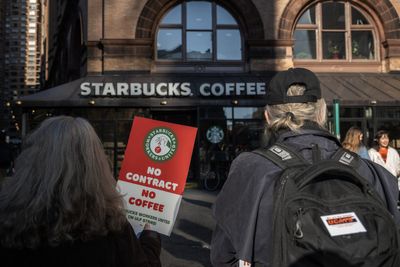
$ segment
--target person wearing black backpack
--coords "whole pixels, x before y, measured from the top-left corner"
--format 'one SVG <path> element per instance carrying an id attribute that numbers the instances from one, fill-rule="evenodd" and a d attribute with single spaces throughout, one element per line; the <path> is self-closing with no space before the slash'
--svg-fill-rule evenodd
<path id="1" fill-rule="evenodd" d="M 399 235 L 400 215 L 397 209 L 398 188 L 395 177 L 382 167 L 361 158 L 355 153 L 342 149 L 339 141 L 324 128 L 326 121 L 326 104 L 321 95 L 319 80 L 313 72 L 302 68 L 291 68 L 274 76 L 270 83 L 266 96 L 266 106 L 265 113 L 269 143 L 266 147 L 250 152 L 241 153 L 232 163 L 227 181 L 218 196 L 213 208 L 216 224 L 211 243 L 211 261 L 214 266 L 243 266 L 290 267 L 336 266 L 345 267 L 392 267 L 399 266 Z"/>

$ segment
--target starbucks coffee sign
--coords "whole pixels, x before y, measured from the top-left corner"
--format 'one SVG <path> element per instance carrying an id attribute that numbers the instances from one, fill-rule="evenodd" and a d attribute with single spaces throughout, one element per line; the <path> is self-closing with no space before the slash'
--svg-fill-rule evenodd
<path id="1" fill-rule="evenodd" d="M 198 84 L 187 82 L 175 82 L 143 83 L 108 82 L 84 82 L 80 84 L 80 95 L 83 96 L 110 97 L 174 97 L 188 97 L 192 96 L 213 97 L 230 96 L 234 95 L 239 96 L 250 96 L 265 95 L 266 87 L 266 82 L 223 82 L 209 83 L 209 82 Z"/>

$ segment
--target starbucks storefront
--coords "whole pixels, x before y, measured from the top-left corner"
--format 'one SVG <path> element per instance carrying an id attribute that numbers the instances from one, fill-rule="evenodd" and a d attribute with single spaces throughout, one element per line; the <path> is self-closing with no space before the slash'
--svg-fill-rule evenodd
<path id="1" fill-rule="evenodd" d="M 19 103 L 23 109 L 23 132 L 26 133 L 47 117 L 62 114 L 87 118 L 94 126 L 103 142 L 114 169 L 114 174 L 117 176 L 129 136 L 133 118 L 139 116 L 191 126 L 198 127 L 198 133 L 193 155 L 189 179 L 198 179 L 202 174 L 200 164 L 211 164 L 210 160 L 226 167 L 234 156 L 243 151 L 254 149 L 259 145 L 264 128 L 263 115 L 263 98 L 270 75 L 260 76 L 244 76 L 238 77 L 234 75 L 214 76 L 186 76 L 174 77 L 163 75 L 142 75 L 134 77 L 112 76 L 108 77 L 104 76 L 86 77 L 21 99 Z"/>
<path id="2" fill-rule="evenodd" d="M 213 171 L 224 178 L 231 162 L 240 152 L 253 150 L 263 143 L 264 121 L 264 96 L 269 81 L 274 73 L 258 73 L 260 74 L 188 75 L 145 74 L 134 76 L 95 76 L 82 78 L 33 95 L 24 97 L 16 102 L 23 109 L 23 135 L 43 120 L 50 116 L 62 115 L 80 116 L 88 119 L 93 125 L 104 143 L 104 147 L 112 163 L 115 176 L 117 177 L 131 129 L 133 118 L 139 116 L 186 125 L 198 127 L 198 133 L 194 150 L 188 179 L 196 181 L 205 177 Z M 398 102 L 386 94 L 382 94 L 373 83 L 360 84 L 360 74 L 355 74 L 337 79 L 336 85 L 330 82 L 334 74 L 318 74 L 321 81 L 322 92 L 327 102 L 329 110 L 328 129 L 334 130 L 332 103 L 335 98 L 340 100 L 340 124 L 342 138 L 350 126 L 359 125 L 370 140 L 374 133 L 383 127 L 392 132 L 393 146 L 400 149 L 400 110 Z M 390 90 L 394 90 L 396 83 L 400 83 L 397 75 L 375 74 L 391 84 Z M 353 87 L 349 90 L 350 84 L 359 84 Z M 376 76 L 369 79 L 376 81 Z"/>

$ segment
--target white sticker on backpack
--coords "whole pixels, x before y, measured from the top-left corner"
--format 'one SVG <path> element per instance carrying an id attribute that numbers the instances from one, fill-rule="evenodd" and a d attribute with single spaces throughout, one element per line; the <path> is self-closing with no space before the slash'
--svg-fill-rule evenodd
<path id="1" fill-rule="evenodd" d="M 241 260 L 239 260 L 239 267 L 251 267 L 251 263 Z"/>
<path id="2" fill-rule="evenodd" d="M 363 232 L 367 232 L 365 228 L 357 216 L 353 211 L 348 213 L 335 214 L 324 216 L 320 216 L 323 222 L 329 232 L 331 236 L 336 236 L 352 234 Z"/>

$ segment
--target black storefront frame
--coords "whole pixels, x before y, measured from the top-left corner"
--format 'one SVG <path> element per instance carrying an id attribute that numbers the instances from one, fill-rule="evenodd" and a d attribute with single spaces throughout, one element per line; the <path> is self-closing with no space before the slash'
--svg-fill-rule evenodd
<path id="1" fill-rule="evenodd" d="M 97 76 L 85 77 L 51 89 L 43 91 L 34 96 L 23 98 L 19 105 L 25 110 L 24 122 L 31 121 L 27 116 L 29 107 L 48 109 L 44 114 L 58 115 L 63 114 L 71 114 L 75 109 L 85 111 L 99 108 L 116 110 L 133 109 L 162 110 L 166 111 L 177 110 L 196 110 L 195 124 L 200 125 L 199 113 L 202 108 L 208 106 L 261 106 L 265 103 L 263 99 L 267 82 L 274 73 L 254 74 L 243 74 L 239 76 L 235 74 L 205 74 L 188 74 L 180 76 L 165 74 L 114 76 Z M 163 96 L 158 93 L 151 97 L 146 97 L 143 90 L 143 95 L 134 95 L 120 96 L 110 94 L 104 95 L 102 91 L 96 94 L 95 84 L 101 84 L 104 91 L 107 84 L 116 88 L 122 83 L 128 86 L 140 84 L 141 86 L 153 84 L 157 86 L 161 84 L 189 83 L 191 95 L 173 96 L 169 95 Z M 112 135 L 114 146 L 112 159 L 115 174 L 117 172 L 118 152 L 118 131 L 115 130 L 119 122 L 111 118 L 114 131 Z M 211 87 L 217 84 L 223 86 L 223 94 L 210 94 Z M 195 173 L 199 178 L 198 163 L 198 139 L 194 154 L 197 167 Z M 208 83 L 208 95 L 202 94 L 200 86 Z M 83 94 L 85 88 L 91 86 L 91 94 Z M 232 90 L 227 93 L 229 83 Z M 23 127 L 24 132 L 30 129 Z M 149 113 L 147 117 L 152 117 Z"/>
<path id="2" fill-rule="evenodd" d="M 121 128 L 121 124 L 125 123 L 129 124 L 129 130 L 134 118 L 118 118 L 117 116 L 112 119 L 108 118 L 101 119 L 101 114 L 98 119 L 89 118 L 88 111 L 97 112 L 95 111 L 108 109 L 114 112 L 127 109 L 132 111 L 138 109 L 147 110 L 147 117 L 156 119 L 151 112 L 155 110 L 158 112 L 181 111 L 193 110 L 196 114 L 194 119 L 195 123 L 195 126 L 199 128 L 194 149 L 194 168 L 195 177 L 200 178 L 200 161 L 199 157 L 201 124 L 202 120 L 216 120 L 227 121 L 227 118 L 219 118 L 215 117 L 209 118 L 201 118 L 200 115 L 202 109 L 214 108 L 218 106 L 198 106 L 196 107 L 188 107 L 178 108 L 174 107 L 162 108 L 141 107 L 121 108 L 104 108 L 90 107 L 82 108 L 78 107 L 70 108 L 44 108 L 24 109 L 25 119 L 29 125 L 26 130 L 28 132 L 37 126 L 40 122 L 49 117 L 61 115 L 66 115 L 79 116 L 88 119 L 95 129 L 104 144 L 106 153 L 112 157 L 112 165 L 115 177 L 117 178 L 120 161 L 119 157 L 121 156 L 120 150 L 126 146 L 127 140 L 121 140 L 122 133 L 117 129 Z M 259 122 L 264 120 L 262 119 L 236 119 L 233 117 L 228 120 L 232 121 L 232 127 L 235 125 L 236 121 Z M 234 113 L 233 109 L 238 106 L 223 106 L 232 109 L 232 114 Z M 234 147 L 237 142 L 230 140 L 231 145 Z M 124 147 L 119 146 L 121 142 L 126 144 Z M 35 110 L 34 115 L 32 114 L 32 110 Z M 110 143 L 114 144 L 111 149 Z M 234 158 L 231 154 L 230 159 Z M 130 136 L 128 132 L 126 136 Z"/>
<path id="3" fill-rule="evenodd" d="M 148 111 L 141 114 L 153 119 L 152 110 L 159 112 L 168 112 L 170 111 L 177 112 L 190 110 L 196 113 L 194 120 L 196 125 L 195 126 L 199 128 L 196 140 L 193 159 L 194 169 L 188 177 L 197 180 L 201 178 L 200 170 L 201 166 L 200 156 L 201 134 L 205 129 L 202 129 L 202 121 L 209 120 L 232 121 L 232 130 L 238 122 L 247 122 L 263 124 L 265 120 L 263 116 L 259 118 L 239 119 L 235 118 L 235 108 L 259 108 L 263 110 L 264 106 L 254 106 L 234 105 L 230 101 L 231 105 L 217 105 L 186 107 L 135 107 L 117 107 L 111 108 L 101 107 L 102 110 L 112 110 L 115 112 L 130 110 L 141 110 Z M 125 140 L 121 140 L 121 134 L 118 130 L 122 123 L 128 124 L 130 128 L 134 118 L 120 118 L 116 117 L 113 119 L 107 119 L 89 120 L 95 127 L 103 142 L 107 141 L 109 144 L 109 140 L 103 140 L 105 135 L 104 131 L 99 130 L 96 124 L 107 124 L 112 125 L 112 138 L 113 148 L 105 147 L 106 152 L 111 152 L 112 156 L 112 165 L 115 177 L 117 178 L 121 155 L 126 148 L 118 146 Z M 356 106 L 345 106 L 340 108 L 353 109 L 358 109 L 362 108 L 365 112 L 368 109 L 372 111 L 371 117 L 345 117 L 341 118 L 341 127 L 345 121 L 350 126 L 359 122 L 362 129 L 372 131 L 369 137 L 370 141 L 377 129 L 377 125 L 383 121 L 393 121 L 393 118 L 384 118 L 376 116 L 376 109 L 384 109 L 387 107 L 368 106 L 364 107 Z M 77 116 L 80 112 L 89 110 L 96 111 L 98 107 L 77 107 L 73 108 L 42 108 L 34 108 L 36 114 L 40 113 L 45 114 L 40 118 L 42 120 L 50 116 L 63 115 L 72 115 Z M 233 116 L 231 118 L 213 117 L 200 117 L 204 110 L 217 107 L 230 108 Z M 233 147 L 234 151 L 229 151 L 230 155 L 230 161 L 237 155 L 234 152 L 238 144 L 234 135 L 229 141 L 229 145 Z M 25 109 L 23 113 L 32 115 L 32 109 Z M 26 118 L 31 123 L 36 124 L 32 118 Z M 328 111 L 332 112 L 332 106 L 328 106 Z M 327 121 L 332 123 L 332 119 L 330 116 Z M 345 137 L 342 133 L 341 140 Z M 366 139 L 366 144 L 369 145 L 369 143 Z M 400 125 L 400 120 L 396 120 Z M 396 141 L 399 145 L 400 141 Z"/>
<path id="4" fill-rule="evenodd" d="M 200 73 L 196 74 L 188 73 L 183 75 L 169 74 L 153 74 L 119 75 L 112 76 L 106 75 L 84 77 L 66 84 L 47 90 L 41 91 L 35 95 L 23 97 L 20 101 L 15 101 L 16 105 L 22 108 L 24 113 L 28 115 L 32 108 L 37 109 L 50 109 L 52 114 L 69 114 L 71 110 L 94 110 L 98 109 L 120 111 L 134 109 L 166 111 L 183 110 L 195 110 L 197 114 L 194 120 L 197 126 L 201 125 L 201 111 L 209 107 L 228 107 L 232 109 L 232 128 L 238 120 L 234 114 L 233 108 L 263 108 L 265 104 L 264 95 L 260 93 L 266 89 L 268 83 L 275 72 L 264 72 L 262 73 L 243 73 L 239 75 L 234 73 Z M 157 86 L 162 83 L 190 83 L 191 95 L 165 95 L 155 94 L 151 96 L 135 95 L 101 94 L 96 94 L 93 89 L 90 94 L 82 94 L 82 84 L 89 84 L 94 85 L 95 83 L 105 85 L 113 85 L 115 89 L 121 84 L 138 84 L 142 85 L 153 83 Z M 348 99 L 342 101 L 340 108 L 346 108 L 362 110 L 355 120 L 365 120 L 368 128 L 372 127 L 373 135 L 377 129 L 377 123 L 376 108 L 383 108 L 384 102 L 377 101 L 381 104 L 366 104 L 365 99 Z M 321 84 L 323 95 L 326 94 L 328 103 L 328 109 L 332 115 L 332 87 L 331 83 L 332 75 L 321 75 Z M 220 95 L 213 94 L 209 95 L 202 94 L 200 88 L 205 83 L 210 85 L 220 84 L 224 86 L 224 93 Z M 118 140 L 118 132 L 114 132 L 114 147 L 113 166 L 116 171 Z M 196 161 L 199 166 L 199 159 L 198 155 L 200 140 L 198 136 L 195 152 Z M 258 114 L 259 118 L 254 120 L 260 123 L 264 121 L 264 114 Z M 397 99 L 386 105 L 397 108 Z M 235 88 L 228 93 L 228 83 Z M 366 118 L 366 109 L 370 109 L 370 117 Z M 199 177 L 199 168 L 197 168 L 195 177 Z M 363 77 L 357 77 L 356 81 L 363 81 Z M 243 90 L 236 91 L 240 83 Z M 23 122 L 31 120 L 25 115 Z M 258 91 L 258 84 L 265 89 Z M 349 88 L 349 92 L 354 93 L 354 88 Z M 342 78 L 354 80 L 352 76 Z M 118 127 L 118 121 L 114 123 L 114 128 Z M 236 146 L 235 139 L 231 145 Z M 27 127 L 22 127 L 24 133 Z M 382 75 L 381 79 L 387 77 Z M 151 118 L 150 113 L 146 115 Z M 354 119 L 353 114 L 350 120 Z"/>

